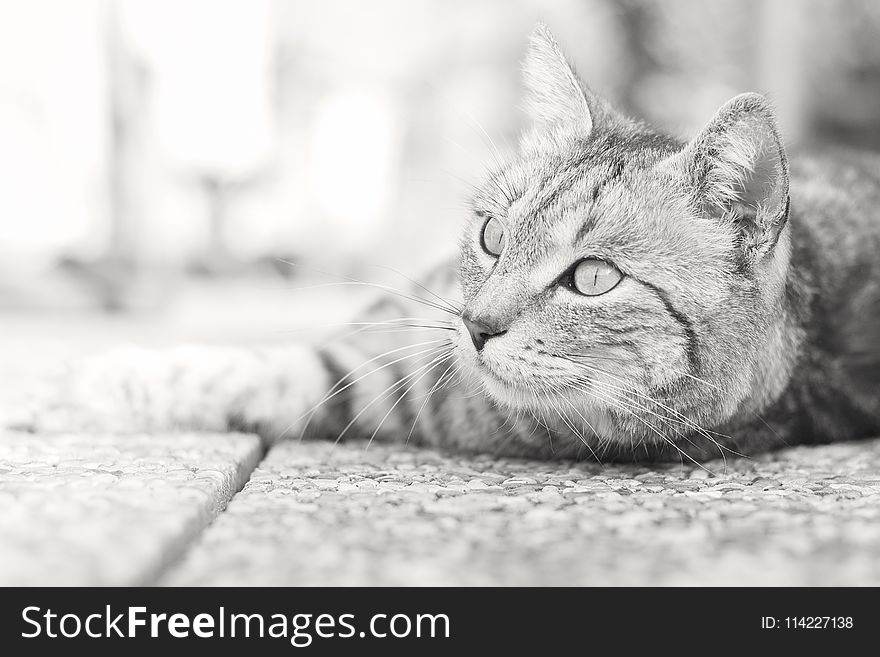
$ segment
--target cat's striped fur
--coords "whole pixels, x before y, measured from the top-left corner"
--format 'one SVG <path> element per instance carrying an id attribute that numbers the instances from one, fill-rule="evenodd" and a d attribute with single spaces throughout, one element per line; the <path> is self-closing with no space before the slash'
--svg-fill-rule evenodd
<path id="1" fill-rule="evenodd" d="M 771 110 L 763 97 L 751 93 L 731 100 L 696 138 L 685 144 L 622 115 L 580 83 L 545 27 L 537 28 L 525 63 L 534 125 L 517 151 L 495 169 L 473 201 L 473 215 L 462 237 L 460 258 L 415 287 L 375 305 L 351 337 L 319 347 L 297 345 L 269 350 L 183 348 L 164 354 L 141 352 L 109 356 L 77 372 L 29 418 L 30 426 L 68 429 L 72 425 L 121 430 L 183 428 L 256 430 L 267 437 L 374 438 L 531 455 L 624 459 L 702 459 L 767 450 L 791 444 L 862 438 L 880 434 L 880 345 L 876 334 L 880 311 L 880 157 L 846 153 L 794 156 L 790 168 Z M 612 262 L 624 275 L 617 287 L 602 296 L 585 297 L 560 284 L 560 275 L 584 257 Z M 481 248 L 481 231 L 490 217 L 505 226 L 505 248 L 497 258 Z M 498 333 L 478 352 L 462 322 L 462 314 Z"/>

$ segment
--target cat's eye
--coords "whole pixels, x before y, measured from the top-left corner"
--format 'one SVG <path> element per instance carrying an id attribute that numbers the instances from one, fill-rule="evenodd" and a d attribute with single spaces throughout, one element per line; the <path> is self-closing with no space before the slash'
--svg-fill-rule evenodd
<path id="1" fill-rule="evenodd" d="M 570 280 L 571 287 L 581 294 L 588 296 L 596 296 L 604 294 L 615 288 L 624 276 L 616 267 L 606 261 L 595 259 L 585 259 L 576 264 L 572 272 Z"/>
<path id="2" fill-rule="evenodd" d="M 504 227 L 501 221 L 495 218 L 489 218 L 483 226 L 481 237 L 481 243 L 484 250 L 491 255 L 496 257 L 500 255 L 505 245 L 506 237 Z"/>

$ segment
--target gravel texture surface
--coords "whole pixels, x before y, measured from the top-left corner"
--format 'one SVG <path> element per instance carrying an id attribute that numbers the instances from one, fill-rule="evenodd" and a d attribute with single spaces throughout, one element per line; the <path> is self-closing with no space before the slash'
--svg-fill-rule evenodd
<path id="1" fill-rule="evenodd" d="M 0 433 L 0 585 L 113 585 L 153 583 L 167 566 L 173 563 L 242 486 L 263 452 L 256 437 L 242 435 L 112 436 L 36 436 L 24 434 Z"/>
<path id="2" fill-rule="evenodd" d="M 482 456 L 447 455 L 398 447 L 284 443 L 273 448 L 229 507 L 161 581 L 170 584 L 349 585 L 647 585 L 880 585 L 880 441 L 820 447 L 797 448 L 755 459 L 708 463 L 708 471 L 692 466 L 653 467 L 516 461 Z"/>

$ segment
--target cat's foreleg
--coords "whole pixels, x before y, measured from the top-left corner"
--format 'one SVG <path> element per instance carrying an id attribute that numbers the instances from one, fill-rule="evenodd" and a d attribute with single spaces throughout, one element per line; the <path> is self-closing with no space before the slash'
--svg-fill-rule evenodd
<path id="1" fill-rule="evenodd" d="M 250 348 L 191 345 L 162 350 L 128 347 L 65 365 L 64 369 L 44 378 L 21 408 L 6 409 L 3 426 L 35 432 L 107 432 L 124 434 L 169 431 L 254 431 L 269 441 L 302 436 L 332 439 L 351 437 L 386 438 L 409 432 L 419 415 L 425 416 L 420 428 L 430 423 L 434 408 L 429 403 L 433 394 L 455 384 L 455 362 L 451 340 L 443 335 L 423 335 L 417 338 L 403 331 L 386 335 L 361 335 L 320 346 L 296 344 Z"/>
<path id="2" fill-rule="evenodd" d="M 14 428 L 38 432 L 94 431 L 124 433 L 185 430 L 206 431 L 224 431 L 234 429 L 260 430 L 268 436 L 278 431 L 281 423 L 292 419 L 319 401 L 330 385 L 329 376 L 314 348 L 298 345 L 258 348 L 222 347 L 191 345 L 165 350 L 156 350 L 134 347 L 120 349 L 65 365 L 62 370 L 42 380 L 22 407 L 7 410 L 5 424 Z"/>
<path id="3" fill-rule="evenodd" d="M 191 345 L 161 351 L 134 347 L 119 349 L 69 365 L 61 372 L 47 378 L 23 408 L 0 409 L 0 425 L 38 432 L 98 431 L 120 433 L 171 431 L 256 431 L 269 440 L 303 436 L 332 439 L 355 437 L 408 440 L 429 434 L 440 441 L 448 425 L 438 421 L 439 400 L 450 398 L 450 391 L 463 387 L 454 347 L 461 337 L 455 307 L 451 303 L 414 303 L 415 296 L 403 293 L 404 298 L 382 299 L 357 316 L 348 335 L 325 340 L 321 345 L 299 344 L 246 347 Z"/>

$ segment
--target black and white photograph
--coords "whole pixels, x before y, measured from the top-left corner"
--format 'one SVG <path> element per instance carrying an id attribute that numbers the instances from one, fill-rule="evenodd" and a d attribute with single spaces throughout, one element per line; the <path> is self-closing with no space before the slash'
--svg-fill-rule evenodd
<path id="1" fill-rule="evenodd" d="M 240 587 L 475 588 L 601 588 L 877 587 L 880 576 L 880 2 L 867 0 L 0 0 L 0 587 L 215 588 L 224 602 Z M 402 603 L 382 618 L 352 620 L 351 636 L 436 637 L 455 633 L 455 613 L 424 618 Z M 759 627 L 841 635 L 869 619 L 830 605 L 817 617 L 754 607 Z M 61 632 L 38 600 L 1 622 L 25 637 Z M 167 622 L 131 606 L 125 627 L 148 633 Z M 88 631 L 79 618 L 62 626 L 63 636 Z M 237 630 L 221 609 L 210 627 Z M 205 624 L 186 617 L 181 626 L 201 637 Z M 336 637 L 346 637 L 346 621 L 336 617 Z"/>

